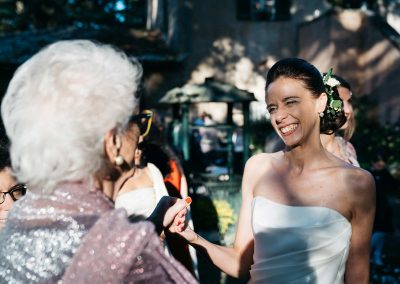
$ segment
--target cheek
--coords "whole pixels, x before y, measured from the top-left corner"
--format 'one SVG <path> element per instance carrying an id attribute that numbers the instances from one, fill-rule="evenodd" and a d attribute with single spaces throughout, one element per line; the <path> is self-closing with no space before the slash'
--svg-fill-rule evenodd
<path id="1" fill-rule="evenodd" d="M 7 194 L 6 198 L 5 196 L 5 201 L 1 204 L 0 211 L 6 211 L 10 210 L 14 203 L 14 202 L 11 197 Z"/>
<path id="2" fill-rule="evenodd" d="M 345 101 L 343 107 L 343 108 L 346 113 L 350 113 L 350 115 L 353 111 L 353 108 L 351 104 L 349 102 Z"/>

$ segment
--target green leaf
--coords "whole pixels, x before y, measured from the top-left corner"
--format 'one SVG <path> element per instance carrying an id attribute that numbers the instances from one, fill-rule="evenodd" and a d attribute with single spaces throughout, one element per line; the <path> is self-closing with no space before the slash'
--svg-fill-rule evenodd
<path id="1" fill-rule="evenodd" d="M 342 101 L 340 100 L 333 100 L 330 102 L 330 106 L 334 109 L 336 110 L 341 109 L 342 105 Z"/>

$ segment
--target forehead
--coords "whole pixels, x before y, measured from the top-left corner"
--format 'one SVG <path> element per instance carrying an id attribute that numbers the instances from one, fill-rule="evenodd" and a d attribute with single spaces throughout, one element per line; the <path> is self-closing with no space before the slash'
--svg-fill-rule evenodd
<path id="1" fill-rule="evenodd" d="M 305 88 L 304 83 L 299 79 L 295 79 L 284 77 L 280 77 L 270 84 L 266 90 L 266 97 L 265 97 L 267 104 L 275 101 L 279 101 L 287 97 L 295 96 L 302 97 L 308 95 L 311 99 L 311 92 Z"/>
<path id="2" fill-rule="evenodd" d="M 346 101 L 350 99 L 352 95 L 350 91 L 350 90 L 346 89 L 348 88 L 343 87 L 339 87 L 338 90 L 339 95 L 342 100 L 345 101 Z"/>

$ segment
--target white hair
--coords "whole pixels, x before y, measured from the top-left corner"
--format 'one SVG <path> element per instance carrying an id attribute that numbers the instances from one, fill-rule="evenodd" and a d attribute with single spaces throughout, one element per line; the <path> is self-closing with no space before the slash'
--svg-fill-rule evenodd
<path id="1" fill-rule="evenodd" d="M 98 44 L 85 40 L 72 40 L 70 41 L 60 41 L 50 45 L 39 52 L 17 69 L 9 85 L 1 106 L 2 118 L 11 143 L 10 153 L 14 172 L 18 180 L 29 184 L 33 190 L 51 191 L 59 182 L 89 179 L 98 173 L 105 166 L 104 138 L 107 131 L 126 125 L 129 117 L 138 107 L 138 101 L 135 96 L 142 74 L 142 69 L 139 63 L 130 61 L 124 53 L 117 51 L 110 46 Z"/>

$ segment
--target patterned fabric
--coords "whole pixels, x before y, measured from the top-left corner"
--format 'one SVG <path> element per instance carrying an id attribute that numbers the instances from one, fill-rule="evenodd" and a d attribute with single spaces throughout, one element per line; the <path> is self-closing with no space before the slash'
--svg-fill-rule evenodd
<path id="1" fill-rule="evenodd" d="M 10 212 L 8 221 L 0 234 L 0 241 L 5 245 L 0 247 L 0 283 L 53 283 L 62 279 L 62 283 L 140 283 L 143 278 L 149 279 L 147 283 L 196 283 L 195 279 L 173 259 L 166 256 L 160 257 L 162 250 L 159 240 L 151 223 L 144 222 L 132 224 L 128 223 L 125 210 L 113 210 L 113 203 L 108 200 L 102 192 L 91 187 L 86 183 L 78 182 L 61 184 L 51 195 L 38 194 L 30 192 L 15 204 Z"/>
<path id="2" fill-rule="evenodd" d="M 339 148 L 339 153 L 333 153 L 343 160 L 357 167 L 360 167 L 359 162 L 358 164 L 357 158 L 356 151 L 354 147 L 351 143 L 340 136 L 335 136 L 335 140 L 338 144 Z"/>

